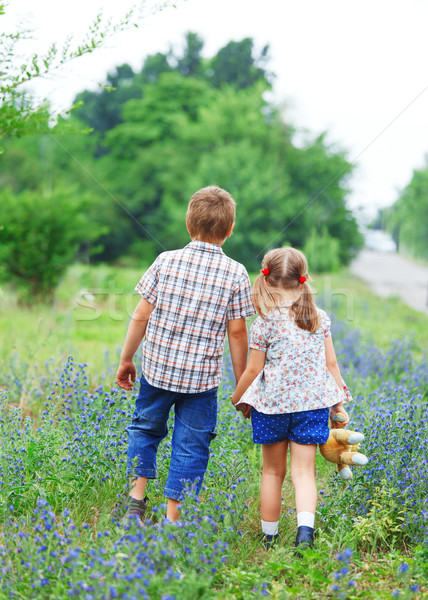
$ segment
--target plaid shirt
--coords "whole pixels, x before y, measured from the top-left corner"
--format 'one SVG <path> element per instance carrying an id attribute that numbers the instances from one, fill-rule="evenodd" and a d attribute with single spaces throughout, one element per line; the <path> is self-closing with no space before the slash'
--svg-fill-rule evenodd
<path id="1" fill-rule="evenodd" d="M 147 381 L 155 387 L 177 392 L 192 393 L 204 391 L 218 386 L 221 378 L 222 359 L 226 330 L 228 321 L 246 317 L 255 313 L 251 298 L 251 287 L 248 275 L 244 266 L 226 256 L 220 246 L 194 240 L 182 249 L 161 253 L 135 287 L 137 292 L 155 307 L 149 318 L 143 343 L 142 360 L 142 371 Z"/>

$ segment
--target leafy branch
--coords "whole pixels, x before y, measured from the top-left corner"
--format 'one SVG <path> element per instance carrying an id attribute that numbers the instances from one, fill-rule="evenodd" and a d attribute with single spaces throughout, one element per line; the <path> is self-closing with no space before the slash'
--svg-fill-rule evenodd
<path id="1" fill-rule="evenodd" d="M 117 22 L 113 22 L 112 18 L 105 18 L 102 13 L 98 14 L 82 39 L 73 45 L 72 35 L 68 37 L 60 48 L 53 42 L 43 54 L 34 53 L 19 59 L 22 47 L 21 43 L 32 38 L 33 32 L 28 29 L 22 29 L 15 32 L 0 32 L 0 135 L 20 135 L 34 132 L 47 115 L 47 107 L 34 107 L 31 102 L 21 91 L 21 86 L 37 78 L 46 76 L 59 69 L 64 65 L 75 59 L 90 53 L 104 45 L 106 41 L 118 33 L 126 30 L 133 26 L 138 27 L 138 22 L 149 15 L 160 11 L 169 6 L 174 5 L 172 0 L 165 0 L 146 11 L 146 0 L 140 0 L 139 4 L 133 7 Z M 0 17 L 6 13 L 7 4 L 3 2 L 0 6 Z"/>

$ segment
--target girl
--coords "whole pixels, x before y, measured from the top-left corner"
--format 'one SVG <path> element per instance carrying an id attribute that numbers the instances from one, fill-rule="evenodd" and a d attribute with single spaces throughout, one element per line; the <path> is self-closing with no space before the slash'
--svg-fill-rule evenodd
<path id="1" fill-rule="evenodd" d="M 316 307 L 308 279 L 307 261 L 302 252 L 290 247 L 269 251 L 263 259 L 261 274 L 256 278 L 253 288 L 253 302 L 259 316 L 251 327 L 249 363 L 231 398 L 232 402 L 248 419 L 251 413 L 254 443 L 262 443 L 263 463 L 261 489 L 262 542 L 269 548 L 277 538 L 281 504 L 281 490 L 286 471 L 288 447 L 290 451 L 291 478 L 295 491 L 298 530 L 295 545 L 313 544 L 314 526 L 317 492 L 315 477 L 315 460 L 317 445 L 325 442 L 329 435 L 329 421 L 339 412 L 345 415 L 342 427 L 350 421 L 342 403 L 347 399 L 336 358 L 330 331 L 330 320 L 326 313 Z"/>

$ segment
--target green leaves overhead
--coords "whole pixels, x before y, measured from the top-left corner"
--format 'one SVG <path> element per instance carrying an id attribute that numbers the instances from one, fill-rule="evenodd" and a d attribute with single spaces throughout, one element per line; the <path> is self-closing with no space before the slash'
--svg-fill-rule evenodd
<path id="1" fill-rule="evenodd" d="M 147 57 L 139 74 L 128 65 L 119 66 L 107 79 L 108 88 L 78 94 L 76 110 L 61 123 L 61 130 L 77 131 L 88 126 L 94 130 L 90 136 L 74 133 L 33 137 L 35 143 L 23 147 L 16 141 L 9 141 L 6 148 L 9 155 L 0 179 L 18 195 L 27 190 L 18 183 L 24 180 L 33 191 L 46 192 L 46 179 L 50 182 L 49 192 L 71 185 L 70 203 L 75 195 L 90 198 L 89 204 L 81 209 L 98 233 L 88 241 L 82 231 L 79 244 L 97 246 L 91 260 L 114 261 L 127 257 L 146 265 L 161 251 L 181 246 L 189 240 L 184 220 L 189 198 L 199 188 L 214 184 L 229 190 L 237 201 L 237 221 L 233 236 L 226 243 L 226 252 L 252 270 L 258 270 L 263 253 L 273 247 L 290 244 L 323 256 L 323 260 L 314 261 L 314 268 L 329 269 L 348 262 L 362 243 L 355 220 L 346 206 L 347 180 L 352 168 L 343 151 L 329 146 L 324 135 L 298 146 L 294 142 L 294 126 L 286 121 L 279 107 L 269 100 L 270 75 L 265 69 L 269 48 L 254 58 L 252 40 L 232 41 L 210 59 L 202 58 L 203 43 L 197 35 L 189 33 L 182 56 L 170 52 Z"/>

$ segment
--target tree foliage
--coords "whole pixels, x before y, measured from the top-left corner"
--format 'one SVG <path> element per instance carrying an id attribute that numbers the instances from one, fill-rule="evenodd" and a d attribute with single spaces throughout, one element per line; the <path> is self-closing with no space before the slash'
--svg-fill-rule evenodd
<path id="1" fill-rule="evenodd" d="M 138 22 L 144 14 L 144 2 L 131 8 L 118 22 L 99 13 L 82 38 L 75 40 L 72 35 L 59 46 L 53 41 L 43 54 L 22 52 L 22 42 L 32 38 L 32 31 L 23 27 L 13 32 L 0 27 L 0 138 L 5 137 L 26 135 L 45 130 L 49 116 L 49 107 L 35 105 L 31 97 L 23 91 L 23 86 L 35 79 L 48 75 L 75 59 L 93 52 L 104 44 L 107 39 L 133 25 L 138 26 Z M 0 1 L 0 25 L 8 4 Z M 167 0 L 159 8 L 166 6 L 172 2 Z"/>
<path id="2" fill-rule="evenodd" d="M 76 111 L 61 126 L 77 130 L 89 126 L 94 132 L 90 135 L 49 133 L 33 136 L 30 143 L 8 139 L 0 171 L 0 184 L 8 188 L 7 197 L 21 199 L 27 207 L 26 194 L 45 199 L 70 188 L 70 205 L 75 206 L 74 197 L 87 199 L 75 214 L 84 214 L 97 236 L 90 236 L 81 229 L 80 246 L 90 244 L 91 260 L 116 261 L 128 256 L 146 264 L 161 251 L 181 246 L 189 241 L 184 221 L 188 200 L 196 189 L 213 183 L 228 189 L 237 201 L 237 221 L 233 236 L 227 241 L 226 252 L 249 268 L 257 271 L 264 251 L 289 243 L 307 251 L 315 269 L 327 270 L 349 262 L 362 244 L 355 219 L 346 206 L 347 179 L 352 170 L 344 151 L 328 144 L 324 134 L 297 146 L 294 142 L 294 127 L 285 121 L 281 109 L 267 99 L 272 77 L 266 69 L 268 47 L 255 58 L 252 39 L 229 43 L 210 59 L 202 57 L 203 42 L 196 34 L 188 33 L 183 51 L 178 55 L 172 51 L 147 57 L 138 73 L 128 65 L 118 66 L 107 78 L 107 86 L 96 92 L 85 91 L 78 95 Z M 72 237 L 69 244 L 75 253 L 80 242 Z M 69 215 L 70 227 L 80 221 Z"/>
<path id="3" fill-rule="evenodd" d="M 427 156 L 426 164 L 422 169 L 414 171 L 411 180 L 401 193 L 398 199 L 392 207 L 385 210 L 383 217 L 384 223 L 387 229 L 393 236 L 401 251 L 417 258 L 428 260 L 428 158 Z"/>
<path id="4" fill-rule="evenodd" d="M 83 240 L 95 237 L 100 233 L 86 220 L 85 213 L 87 200 L 76 194 L 72 188 L 58 188 L 44 195 L 37 191 L 27 190 L 14 195 L 10 189 L 3 189 L 0 194 L 0 274 L 3 278 L 17 283 L 20 299 L 27 303 L 52 300 L 54 290 L 66 268 L 74 258 Z"/>

